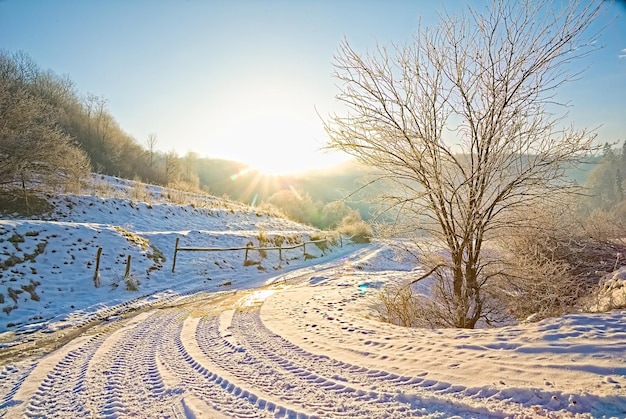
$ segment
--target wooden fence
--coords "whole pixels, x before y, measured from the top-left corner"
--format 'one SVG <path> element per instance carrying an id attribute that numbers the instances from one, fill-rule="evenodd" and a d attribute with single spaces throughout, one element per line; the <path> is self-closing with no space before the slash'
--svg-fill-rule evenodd
<path id="1" fill-rule="evenodd" d="M 279 250 L 279 258 L 282 262 L 282 251 L 294 249 L 299 247 L 303 247 L 303 258 L 306 254 L 306 244 L 328 243 L 328 238 L 318 240 L 308 241 L 289 246 L 258 247 L 252 247 L 252 245 L 248 245 L 244 247 L 214 248 L 212 248 L 179 247 L 179 238 L 176 238 L 172 269 L 174 273 L 177 259 L 177 254 L 179 251 L 202 252 L 233 251 L 245 251 L 244 266 L 248 264 L 248 252 L 251 250 L 267 251 L 272 250 Z M 341 234 L 339 236 L 341 247 L 343 247 L 343 240 Z"/>

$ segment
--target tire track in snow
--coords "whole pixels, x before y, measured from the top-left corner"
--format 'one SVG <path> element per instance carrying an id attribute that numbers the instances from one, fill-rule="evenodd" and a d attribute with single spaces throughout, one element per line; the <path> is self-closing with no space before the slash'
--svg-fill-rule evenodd
<path id="1" fill-rule="evenodd" d="M 46 376 L 29 402 L 26 407 L 25 416 L 33 418 L 48 417 L 92 417 L 86 408 L 87 397 L 85 393 L 84 380 L 89 363 L 104 339 L 103 335 L 97 335 L 84 342 L 81 346 L 68 352 L 52 369 Z"/>
<path id="2" fill-rule="evenodd" d="M 364 389 L 365 391 L 397 395 L 399 399 L 411 404 L 414 409 L 419 408 L 419 414 L 435 414 L 441 411 L 456 411 L 460 414 L 472 413 L 478 416 L 513 416 L 517 414 L 534 414 L 537 406 L 557 405 L 558 400 L 568 400 L 571 395 L 554 392 L 547 392 L 536 389 L 532 391 L 523 391 L 519 389 L 504 389 L 472 388 L 427 378 L 426 372 L 411 377 L 376 369 L 369 369 L 361 366 L 340 361 L 327 356 L 310 353 L 269 330 L 263 323 L 258 308 L 238 312 L 234 315 L 231 328 L 234 340 L 242 343 L 247 351 L 269 359 L 280 367 L 311 382 L 318 384 L 331 381 L 341 385 Z"/>
<path id="3" fill-rule="evenodd" d="M 37 365 L 37 362 L 33 362 L 28 366 L 20 370 L 20 369 L 10 365 L 4 367 L 0 374 L 0 394 L 5 393 L 0 400 L 0 417 L 3 417 L 8 407 L 20 404 L 21 402 L 13 399 L 20 387 Z"/>
<path id="4" fill-rule="evenodd" d="M 417 417 L 421 416 L 438 417 L 438 413 L 454 410 L 466 414 L 471 413 L 476 417 L 505 416 L 499 402 L 489 414 L 484 407 L 485 400 L 480 400 L 480 406 L 475 407 L 460 401 L 460 397 L 493 397 L 492 393 L 480 394 L 475 390 L 429 379 L 420 376 L 408 377 L 338 361 L 327 356 L 312 354 L 273 333 L 262 324 L 259 308 L 235 312 L 229 329 L 233 334 L 221 335 L 217 317 L 200 320 L 196 334 L 197 342 L 207 357 L 253 387 L 260 388 L 278 398 L 299 404 L 322 417 Z M 316 404 L 308 404 L 310 400 L 315 400 Z"/>
<path id="5" fill-rule="evenodd" d="M 175 333 L 168 333 L 163 336 L 160 358 L 163 364 L 162 366 L 176 376 L 180 382 L 180 387 L 186 391 L 191 392 L 195 398 L 203 401 L 208 407 L 229 417 L 246 418 L 257 418 L 276 417 L 273 413 L 278 407 L 260 398 L 253 393 L 235 385 L 226 378 L 206 368 L 187 351 L 181 337 L 185 315 L 178 315 L 174 314 L 165 322 L 176 329 Z"/>
<path id="6" fill-rule="evenodd" d="M 552 393 L 534 391 L 523 393 L 515 389 L 471 388 L 431 379 L 425 373 L 409 376 L 341 361 L 330 355 L 312 353 L 270 330 L 263 322 L 261 314 L 262 299 L 251 306 L 243 304 L 253 291 L 242 291 L 218 297 L 206 294 L 190 296 L 179 305 L 152 310 L 102 328 L 97 335 L 74 340 L 44 367 L 35 362 L 19 371 L 5 370 L 11 382 L 2 386 L 8 392 L 0 401 L 0 417 L 21 413 L 28 417 L 140 417 L 191 418 L 200 412 L 209 413 L 209 417 L 263 418 L 267 417 L 302 418 L 324 417 L 341 418 L 423 417 L 438 418 L 457 414 L 462 417 L 532 417 L 532 405 L 546 406 Z M 28 381 L 38 389 L 28 399 L 20 398 L 18 389 Z M 311 279 L 301 274 L 288 282 L 302 284 Z M 316 286 L 329 281 L 321 277 L 312 282 Z M 276 287 L 270 292 L 281 292 Z"/>
<path id="7" fill-rule="evenodd" d="M 167 389 L 159 373 L 156 359 L 160 350 L 161 336 L 172 332 L 162 328 L 163 322 L 160 312 L 148 313 L 130 327 L 119 330 L 108 337 L 106 344 L 108 348 L 98 355 L 98 362 L 93 362 L 88 373 L 90 393 L 98 395 L 92 402 L 91 411 L 97 413 L 97 417 L 108 418 L 126 416 L 161 415 L 168 410 L 179 394 L 173 389 Z"/>

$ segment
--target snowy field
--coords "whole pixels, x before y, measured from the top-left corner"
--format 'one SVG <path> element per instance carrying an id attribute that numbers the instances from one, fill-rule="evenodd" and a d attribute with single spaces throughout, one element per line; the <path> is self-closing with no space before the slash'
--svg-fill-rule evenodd
<path id="1" fill-rule="evenodd" d="M 119 197 L 67 196 L 59 199 L 50 220 L 0 219 L 0 292 L 3 296 L 0 315 L 0 417 L 219 418 L 283 417 L 288 418 L 389 418 L 412 417 L 445 418 L 626 417 L 626 311 L 570 315 L 536 323 L 478 330 L 408 329 L 379 322 L 374 305 L 381 285 L 413 275 L 414 264 L 400 260 L 383 242 L 357 246 L 346 242 L 322 249 L 315 245 L 299 248 L 283 252 L 281 261 L 277 251 L 250 252 L 248 266 L 244 266 L 244 252 L 179 252 L 175 273 L 171 272 L 175 238 L 183 247 L 237 247 L 277 237 L 294 243 L 323 236 L 323 232 L 256 212 L 253 208 L 218 201 L 182 207 L 168 204 L 151 188 L 148 201 L 129 200 L 123 196 L 125 183 L 118 183 Z M 96 252 L 102 247 L 99 277 L 94 277 Z M 124 278 L 128 254 L 132 257 L 130 282 Z"/>

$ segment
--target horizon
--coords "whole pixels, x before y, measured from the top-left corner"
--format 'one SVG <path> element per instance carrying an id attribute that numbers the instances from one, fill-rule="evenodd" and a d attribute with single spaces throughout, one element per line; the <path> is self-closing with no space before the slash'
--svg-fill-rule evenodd
<path id="1" fill-rule="evenodd" d="M 25 51 L 42 69 L 69 76 L 79 95 L 93 94 L 107 98 L 109 112 L 126 132 L 143 146 L 151 132 L 157 135 L 157 149 L 164 152 L 174 149 L 180 156 L 192 151 L 200 156 L 240 162 L 266 174 L 290 175 L 329 168 L 349 160 L 346 154 L 321 152 L 326 140 L 321 118 L 340 111 L 334 98 L 337 90 L 331 76 L 333 57 L 344 38 L 358 51 L 372 50 L 375 46 L 408 41 L 417 28 L 419 19 L 424 26 L 435 25 L 438 11 L 458 12 L 461 3 L 396 1 L 390 4 L 374 1 L 337 3 L 328 1 L 290 3 L 285 1 L 183 2 L 112 1 L 105 3 L 33 0 L 28 2 L 5 0 L 0 3 L 0 46 L 10 52 Z M 571 105 L 568 121 L 579 127 L 597 128 L 599 143 L 616 142 L 625 139 L 626 123 L 621 113 L 626 107 L 626 97 L 618 87 L 626 85 L 626 25 L 620 24 L 626 14 L 626 1 L 608 4 L 607 12 L 597 24 L 600 28 L 613 20 L 599 39 L 602 49 L 577 65 L 582 69 L 589 66 L 581 79 L 558 91 L 558 98 Z"/>

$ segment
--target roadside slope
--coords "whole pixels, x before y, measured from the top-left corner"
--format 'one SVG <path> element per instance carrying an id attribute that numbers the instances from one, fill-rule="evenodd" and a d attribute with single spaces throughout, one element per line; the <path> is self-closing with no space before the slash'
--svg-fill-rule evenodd
<path id="1" fill-rule="evenodd" d="M 149 202 L 138 202 L 128 198 L 66 195 L 49 198 L 54 207 L 52 211 L 39 219 L 26 219 L 18 216 L 0 219 L 0 345 L 9 343 L 20 333 L 78 325 L 98 312 L 111 316 L 114 307 L 188 294 L 200 290 L 211 291 L 258 286 L 265 280 L 282 272 L 314 263 L 317 258 L 337 256 L 341 249 L 338 236 L 257 211 L 253 208 L 210 197 L 194 197 L 194 205 L 176 205 L 159 200 L 162 188 L 152 187 Z M 176 271 L 171 272 L 176 239 L 181 247 L 223 248 L 251 246 L 259 247 L 295 244 L 328 237 L 330 242 L 282 251 L 249 251 L 246 267 L 244 251 L 178 253 Z M 130 188 L 128 182 L 119 180 L 118 188 Z"/>

